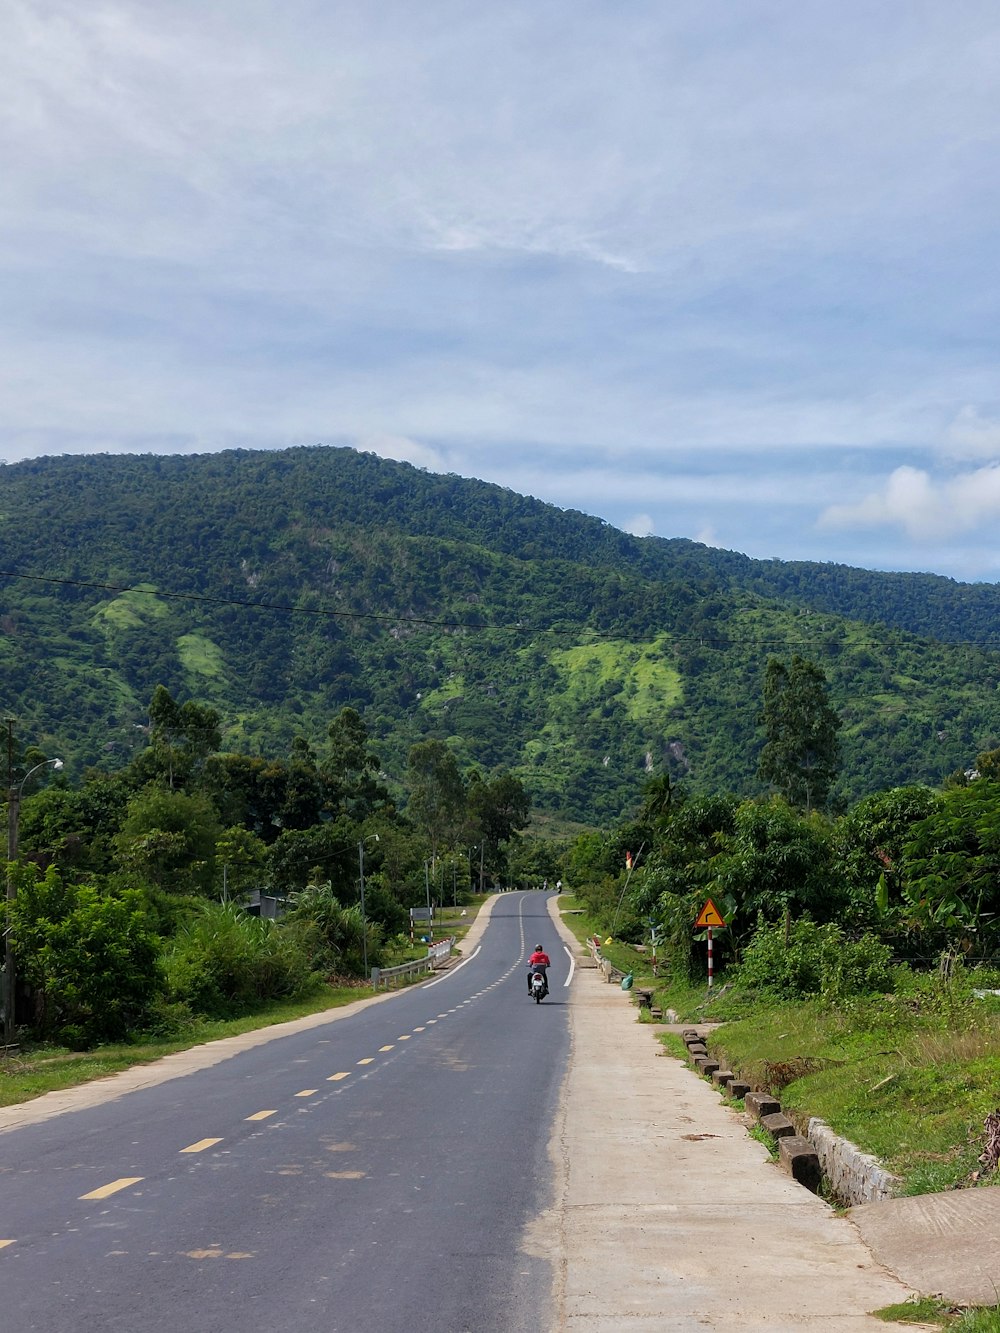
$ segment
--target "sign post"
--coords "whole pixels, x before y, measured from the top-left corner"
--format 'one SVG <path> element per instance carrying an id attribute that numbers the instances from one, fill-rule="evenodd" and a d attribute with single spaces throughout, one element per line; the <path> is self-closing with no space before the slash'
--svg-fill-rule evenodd
<path id="1" fill-rule="evenodd" d="M 695 923 L 696 929 L 707 929 L 708 987 L 711 990 L 713 983 L 713 928 L 724 928 L 726 924 L 724 919 L 710 898 L 702 909 Z"/>

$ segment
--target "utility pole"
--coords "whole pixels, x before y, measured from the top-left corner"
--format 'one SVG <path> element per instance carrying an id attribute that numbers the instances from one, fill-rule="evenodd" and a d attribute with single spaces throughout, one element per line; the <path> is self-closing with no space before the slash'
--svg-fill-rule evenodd
<path id="1" fill-rule="evenodd" d="M 426 899 L 428 918 L 428 943 L 433 945 L 433 910 L 431 903 L 429 872 L 428 862 L 425 860 L 425 881 Z"/>
<path id="2" fill-rule="evenodd" d="M 13 718 L 7 718 L 8 778 L 7 804 L 8 810 L 7 861 L 3 991 L 4 1009 L 4 1041 L 9 1047 L 15 1039 L 16 980 L 11 935 L 10 906 L 16 898 L 17 889 L 15 868 L 18 852 L 19 805 L 25 784 L 34 773 L 51 764 L 57 771 L 63 767 L 62 759 L 43 760 L 30 769 L 16 786 L 13 781 Z"/>
<path id="3" fill-rule="evenodd" d="M 6 887 L 6 901 L 4 923 L 4 963 L 3 986 L 4 1036 L 5 1045 L 10 1045 L 14 1037 L 14 965 L 11 938 L 10 904 L 15 898 L 14 868 L 17 852 L 17 803 L 20 793 L 15 791 L 13 784 L 13 718 L 7 717 L 7 791 L 8 825 Z"/>

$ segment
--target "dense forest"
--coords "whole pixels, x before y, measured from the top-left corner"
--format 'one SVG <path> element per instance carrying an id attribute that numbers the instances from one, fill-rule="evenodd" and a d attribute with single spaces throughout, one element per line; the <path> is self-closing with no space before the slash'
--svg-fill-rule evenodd
<path id="1" fill-rule="evenodd" d="M 840 775 L 831 795 L 834 808 L 904 782 L 937 784 L 1000 743 L 1000 589 L 922 575 L 878 574 L 840 566 L 759 561 L 689 542 L 629 536 L 590 516 L 558 509 L 485 483 L 434 474 L 352 450 L 318 447 L 272 452 L 233 451 L 203 456 L 53 458 L 8 465 L 0 471 L 1 703 L 24 740 L 67 761 L 67 774 L 124 770 L 148 743 L 148 704 L 158 686 L 218 712 L 224 750 L 288 757 L 297 742 L 315 746 L 340 708 L 356 708 L 378 748 L 387 789 L 402 800 L 408 754 L 419 741 L 446 741 L 464 769 L 513 773 L 531 794 L 535 816 L 555 827 L 607 824 L 633 808 L 644 781 L 663 773 L 695 790 L 757 793 L 762 685 L 769 660 L 801 653 L 823 668 L 842 724 Z"/>

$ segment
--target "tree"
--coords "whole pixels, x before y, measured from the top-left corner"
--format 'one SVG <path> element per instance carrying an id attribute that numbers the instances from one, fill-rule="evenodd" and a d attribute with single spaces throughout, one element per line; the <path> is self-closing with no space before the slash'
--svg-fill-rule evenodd
<path id="1" fill-rule="evenodd" d="M 149 707 L 150 748 L 139 767 L 166 773 L 168 786 L 173 789 L 176 782 L 183 785 L 191 775 L 221 743 L 220 718 L 215 709 L 189 701 L 180 706 L 163 685 L 158 685 L 154 691 Z"/>
<path id="2" fill-rule="evenodd" d="M 130 801 L 125 819 L 114 843 L 119 862 L 124 869 L 133 871 L 158 888 L 182 892 L 194 889 L 211 892 L 215 847 L 220 832 L 213 806 L 205 796 L 150 787 L 139 793 Z"/>
<path id="3" fill-rule="evenodd" d="M 237 825 L 225 830 L 216 841 L 215 858 L 221 880 L 223 901 L 239 899 L 262 879 L 267 861 L 268 848 L 264 842 L 249 830 Z"/>
<path id="4" fill-rule="evenodd" d="M 323 775 L 333 789 L 333 798 L 340 808 L 357 821 L 365 819 L 377 808 L 388 803 L 388 789 L 378 781 L 380 762 L 378 755 L 369 749 L 369 735 L 363 720 L 357 711 L 346 706 L 329 725 L 330 754 L 322 765 Z"/>
<path id="5" fill-rule="evenodd" d="M 454 754 L 440 740 L 427 740 L 412 747 L 409 753 L 408 772 L 410 795 L 407 812 L 428 838 L 432 862 L 436 862 L 441 847 L 450 843 L 458 834 L 466 808 L 466 793 Z"/>
<path id="6" fill-rule="evenodd" d="M 905 863 L 901 917 L 905 929 L 924 938 L 932 945 L 944 943 L 965 949 L 975 947 L 988 955 L 996 946 L 1000 928 L 1000 783 L 980 778 L 967 787 L 948 790 L 928 817 L 913 825 L 904 851 Z M 891 907 L 883 890 L 880 907 Z"/>
<path id="7" fill-rule="evenodd" d="M 36 1030 L 41 1037 L 55 1037 L 71 1045 L 89 1047 L 103 1041 L 123 1041 L 149 1021 L 153 1004 L 163 987 L 158 941 L 150 929 L 141 894 L 133 889 L 111 897 L 90 885 L 67 885 L 53 866 L 41 877 L 33 866 L 19 871 L 19 894 L 9 907 L 19 975 L 32 991 Z"/>
<path id="8" fill-rule="evenodd" d="M 499 850 L 528 824 L 531 801 L 520 780 L 509 773 L 505 773 L 486 783 L 473 773 L 468 790 L 469 829 L 474 837 L 481 840 L 488 850 L 491 867 L 502 871 L 504 859 Z"/>
<path id="9" fill-rule="evenodd" d="M 942 797 L 925 786 L 908 786 L 874 794 L 861 800 L 837 824 L 834 840 L 836 877 L 848 892 L 850 918 L 853 924 L 871 925 L 877 921 L 876 892 L 881 882 L 882 890 L 894 904 L 899 901 L 905 870 L 904 847 L 916 824 L 925 819 L 940 805 Z"/>
<path id="10" fill-rule="evenodd" d="M 778 788 L 791 805 L 808 810 L 825 805 L 838 771 L 840 719 L 829 703 L 826 677 L 823 669 L 795 654 L 790 669 L 777 659 L 770 659 L 766 671 L 761 719 L 766 737 L 759 764 L 758 777 Z"/>

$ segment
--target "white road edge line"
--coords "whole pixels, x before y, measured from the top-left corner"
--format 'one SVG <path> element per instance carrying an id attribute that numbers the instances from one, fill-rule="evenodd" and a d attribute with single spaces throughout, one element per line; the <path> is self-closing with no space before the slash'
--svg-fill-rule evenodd
<path id="1" fill-rule="evenodd" d="M 441 977 L 436 980 L 426 984 L 423 988 L 423 990 L 429 989 L 447 980 L 475 958 L 480 951 L 482 946 L 480 944 L 469 957 L 465 959 L 455 967 L 450 969 Z"/>
<path id="2" fill-rule="evenodd" d="M 569 958 L 570 962 L 570 968 L 569 973 L 563 984 L 565 988 L 569 986 L 573 978 L 575 970 L 575 959 L 568 947 L 564 945 L 564 950 Z"/>

